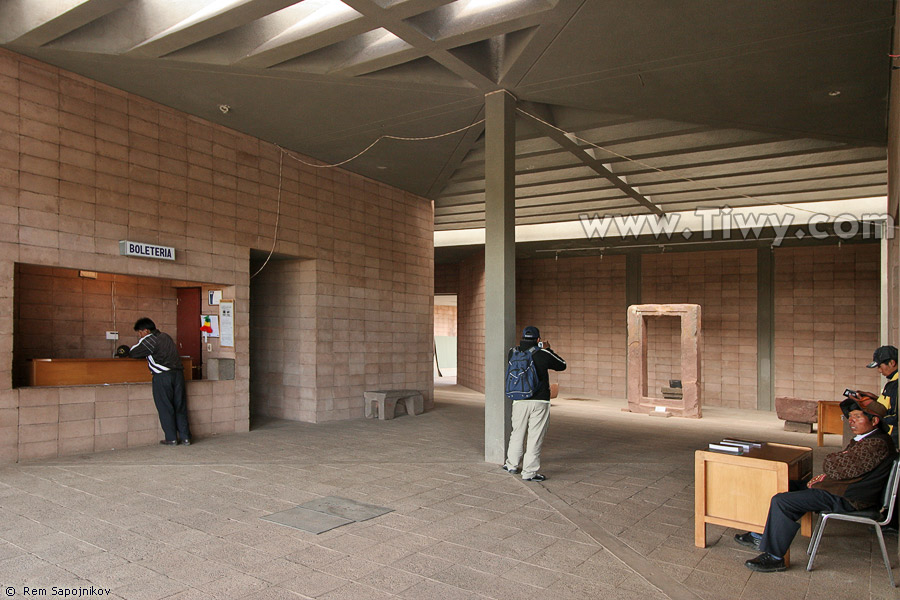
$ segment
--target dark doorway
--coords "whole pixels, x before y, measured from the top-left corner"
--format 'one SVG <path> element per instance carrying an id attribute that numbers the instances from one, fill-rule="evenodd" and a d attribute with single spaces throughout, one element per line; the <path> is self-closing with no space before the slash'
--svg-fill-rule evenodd
<path id="1" fill-rule="evenodd" d="M 201 307 L 201 288 L 197 287 L 177 289 L 177 341 L 180 356 L 191 356 L 193 368 L 192 379 L 202 379 L 202 348 L 200 327 Z"/>

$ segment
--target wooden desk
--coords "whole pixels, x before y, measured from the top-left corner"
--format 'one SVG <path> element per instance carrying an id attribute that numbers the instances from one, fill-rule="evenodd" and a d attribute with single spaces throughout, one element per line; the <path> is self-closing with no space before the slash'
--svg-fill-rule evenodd
<path id="1" fill-rule="evenodd" d="M 107 359 L 29 359 L 28 379 L 27 386 L 57 386 L 111 384 L 122 383 L 149 382 L 153 378 L 145 359 L 111 358 Z M 182 357 L 185 379 L 190 381 L 192 372 L 190 357 Z"/>
<path id="2" fill-rule="evenodd" d="M 817 443 L 820 448 L 824 445 L 824 434 L 843 434 L 844 428 L 842 418 L 843 414 L 840 407 L 840 401 L 818 401 L 817 410 Z"/>
<path id="3" fill-rule="evenodd" d="M 706 546 L 706 523 L 763 533 L 771 497 L 777 493 L 789 491 L 789 480 L 806 480 L 812 475 L 812 448 L 769 443 L 760 448 L 755 448 L 742 455 L 733 455 L 703 450 L 695 451 L 695 546 L 702 548 Z M 801 521 L 801 532 L 808 537 L 811 533 L 811 518 L 808 513 Z"/>

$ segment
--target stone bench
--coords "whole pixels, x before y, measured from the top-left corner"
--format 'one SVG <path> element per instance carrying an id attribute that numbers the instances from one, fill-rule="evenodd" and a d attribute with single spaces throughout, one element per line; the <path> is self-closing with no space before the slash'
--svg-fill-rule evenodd
<path id="1" fill-rule="evenodd" d="M 788 431 L 807 433 L 812 433 L 813 426 L 818 420 L 818 401 L 799 398 L 797 397 L 775 397 L 775 407 L 777 417 L 785 421 L 784 429 Z"/>
<path id="2" fill-rule="evenodd" d="M 402 401 L 408 414 L 412 416 L 424 413 L 424 400 L 422 394 L 416 390 L 377 390 L 364 392 L 365 406 L 365 414 L 368 419 L 377 417 L 382 420 L 394 418 L 397 403 Z"/>

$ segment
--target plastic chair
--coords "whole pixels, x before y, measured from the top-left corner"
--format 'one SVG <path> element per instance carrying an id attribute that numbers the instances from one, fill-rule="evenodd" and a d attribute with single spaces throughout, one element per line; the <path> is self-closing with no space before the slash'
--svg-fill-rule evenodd
<path id="1" fill-rule="evenodd" d="M 837 512 L 827 513 L 821 513 L 812 535 L 807 552 L 810 556 L 806 571 L 812 571 L 813 563 L 827 522 L 831 519 L 851 522 L 874 526 L 876 535 L 880 546 L 885 566 L 887 570 L 891 586 L 896 587 L 882 532 L 882 527 L 888 524 L 892 518 L 900 480 L 898 473 L 900 469 L 900 456 L 894 460 L 890 474 L 885 487 L 882 506 L 860 511 L 841 513 Z"/>

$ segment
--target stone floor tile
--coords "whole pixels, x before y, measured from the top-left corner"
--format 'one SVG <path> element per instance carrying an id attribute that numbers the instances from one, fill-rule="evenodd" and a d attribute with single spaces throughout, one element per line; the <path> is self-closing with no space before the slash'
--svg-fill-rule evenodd
<path id="1" fill-rule="evenodd" d="M 356 582 L 350 582 L 345 585 L 321 595 L 319 600 L 390 600 L 393 595 L 378 589 Z"/>
<path id="2" fill-rule="evenodd" d="M 413 600 L 484 600 L 485 596 L 436 581 L 430 580 L 425 580 L 399 593 L 399 597 L 406 598 Z"/>
<path id="3" fill-rule="evenodd" d="M 396 568 L 425 577 L 429 577 L 453 564 L 449 561 L 438 557 L 423 553 L 416 552 L 399 559 L 390 565 Z"/>
<path id="4" fill-rule="evenodd" d="M 358 581 L 364 584 L 391 594 L 397 594 L 423 581 L 424 577 L 403 570 L 390 567 L 382 567 L 370 573 L 359 578 Z"/>
<path id="5" fill-rule="evenodd" d="M 271 586 L 267 582 L 243 573 L 236 573 L 232 572 L 224 577 L 207 582 L 203 584 L 201 589 L 205 592 L 217 598 L 241 598 L 252 593 L 261 591 Z"/>
<path id="6" fill-rule="evenodd" d="M 218 598 L 380 598 L 503 599 L 509 598 L 661 600 L 664 588 L 676 599 L 782 598 L 788 589 L 790 600 L 859 598 L 900 600 L 900 589 L 890 589 L 873 535 L 830 524 L 814 572 L 807 573 L 800 562 L 806 542 L 798 539 L 792 550 L 796 563 L 784 574 L 752 574 L 740 564 L 753 554 L 733 544 L 734 529 L 708 525 L 708 548 L 693 547 L 693 452 L 713 438 L 734 435 L 810 445 L 815 436 L 785 432 L 772 413 L 710 408 L 702 420 L 658 419 L 622 412 L 619 401 L 557 402 L 542 454 L 542 470 L 551 478 L 543 484 L 525 483 L 484 462 L 480 438 L 471 432 L 483 430 L 483 397 L 470 391 L 436 387 L 437 408 L 417 418 L 378 423 L 363 420 L 314 424 L 255 419 L 250 433 L 203 438 L 187 452 L 164 453 L 152 446 L 0 467 L 0 580 L 13 576 L 40 586 L 62 581 L 108 582 L 116 588 L 111 597 L 128 599 L 165 595 L 183 600 Z M 347 497 L 393 509 L 392 513 L 317 535 L 278 526 L 259 518 L 325 496 Z M 814 448 L 816 465 L 833 448 Z M 896 537 L 888 541 L 896 563 Z"/>

